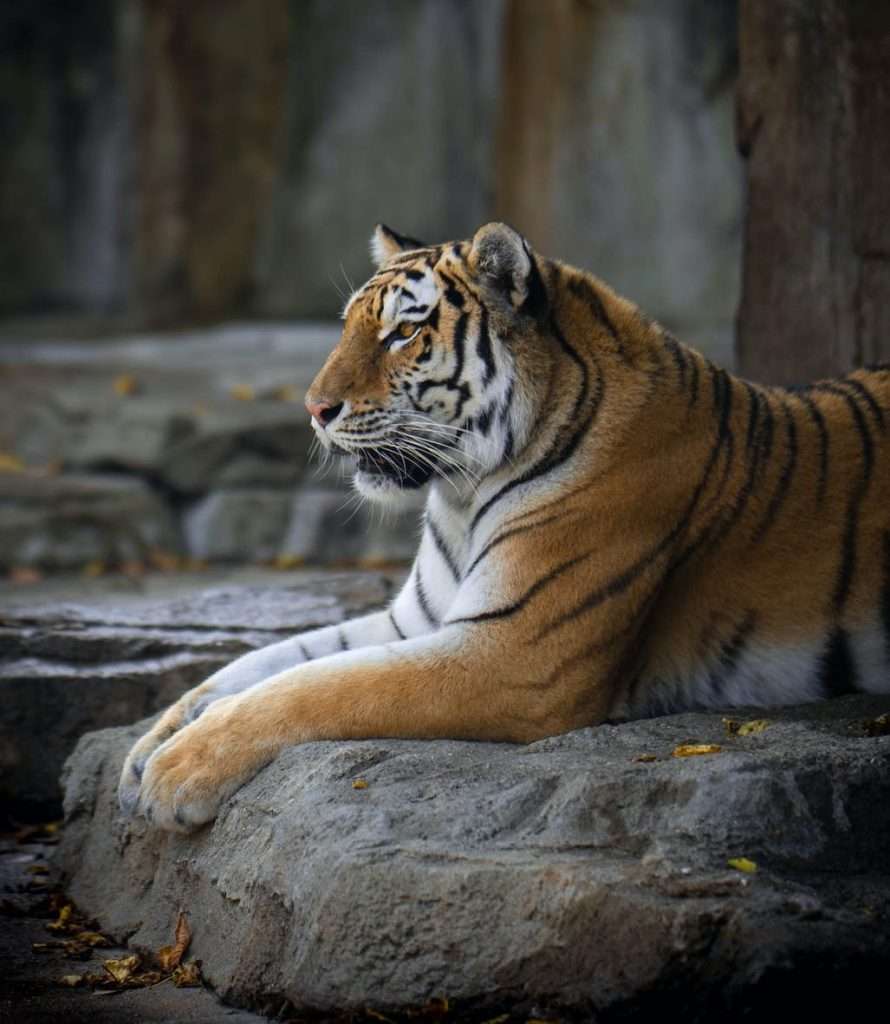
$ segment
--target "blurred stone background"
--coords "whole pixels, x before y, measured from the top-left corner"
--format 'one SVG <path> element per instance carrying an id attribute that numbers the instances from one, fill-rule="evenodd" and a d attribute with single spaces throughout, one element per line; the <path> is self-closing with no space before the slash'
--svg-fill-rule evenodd
<path id="1" fill-rule="evenodd" d="M 409 559 L 417 536 L 413 515 L 385 518 L 357 506 L 341 473 L 319 476 L 307 459 L 310 437 L 301 395 L 335 341 L 342 298 L 369 274 L 368 239 L 375 221 L 432 241 L 464 236 L 495 216 L 513 222 L 542 250 L 595 271 L 689 341 L 730 363 L 740 272 L 742 173 L 734 142 L 737 15 L 735 0 L 281 0 L 34 0 L 0 3 L 0 387 L 0 565 L 26 579 L 36 571 L 182 566 L 208 562 L 382 564 Z"/>
<path id="2" fill-rule="evenodd" d="M 739 354 L 743 371 L 778 382 L 841 370 L 886 353 L 890 302 L 888 191 L 882 187 L 890 125 L 890 7 L 861 0 L 161 0 L 0 0 L 0 566 L 4 569 L 222 562 L 401 562 L 415 544 L 412 516 L 381 522 L 356 507 L 337 472 L 319 478 L 307 460 L 309 434 L 301 394 L 337 338 L 336 318 L 344 296 L 370 272 L 366 241 L 376 220 L 430 241 L 462 237 L 495 216 L 516 224 L 540 250 L 593 270 L 715 361 L 734 366 L 736 313 L 741 300 Z"/>

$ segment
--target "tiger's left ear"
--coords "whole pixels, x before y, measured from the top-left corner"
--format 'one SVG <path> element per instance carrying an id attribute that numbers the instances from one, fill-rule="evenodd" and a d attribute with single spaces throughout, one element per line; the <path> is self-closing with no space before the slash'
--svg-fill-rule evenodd
<path id="1" fill-rule="evenodd" d="M 413 238 L 399 234 L 383 224 L 377 224 L 370 241 L 370 247 L 372 259 L 377 268 L 381 269 L 390 259 L 403 252 L 426 248 L 426 244 Z"/>
<path id="2" fill-rule="evenodd" d="M 515 229 L 503 223 L 493 222 L 478 229 L 473 238 L 471 250 L 467 261 L 470 269 L 490 287 L 501 294 L 518 310 L 539 320 L 546 311 L 548 298 L 529 244 Z"/>

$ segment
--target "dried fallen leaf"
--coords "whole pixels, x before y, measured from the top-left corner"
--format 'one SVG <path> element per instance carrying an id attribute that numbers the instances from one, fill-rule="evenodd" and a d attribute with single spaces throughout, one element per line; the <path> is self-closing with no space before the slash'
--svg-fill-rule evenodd
<path id="1" fill-rule="evenodd" d="M 299 399 L 299 395 L 296 389 L 293 385 L 284 385 L 273 389 L 269 394 L 269 397 L 274 400 L 291 402 Z"/>
<path id="2" fill-rule="evenodd" d="M 352 782 L 352 788 L 356 790 L 363 790 L 368 788 L 368 782 L 363 779 L 357 779 Z"/>
<path id="3" fill-rule="evenodd" d="M 180 568 L 181 564 L 181 558 L 177 555 L 159 548 L 152 548 L 148 553 L 148 559 L 152 567 L 161 571 L 174 571 Z"/>
<path id="4" fill-rule="evenodd" d="M 757 863 L 745 857 L 739 857 L 737 858 L 732 858 L 727 861 L 728 866 L 740 871 L 751 874 L 757 871 Z"/>
<path id="5" fill-rule="evenodd" d="M 83 985 L 84 978 L 82 975 L 71 974 L 62 976 L 59 980 L 59 984 L 65 987 L 77 987 Z"/>
<path id="6" fill-rule="evenodd" d="M 633 758 L 634 762 L 645 763 L 649 763 L 653 762 L 657 760 L 657 755 L 650 753 L 645 753 L 638 755 Z"/>
<path id="7" fill-rule="evenodd" d="M 69 931 L 69 924 L 73 911 L 73 905 L 67 902 L 59 911 L 57 920 L 47 925 L 47 930 L 56 933 L 60 933 Z"/>
<path id="8" fill-rule="evenodd" d="M 47 875 L 49 872 L 49 868 L 43 864 L 36 864 L 30 866 L 26 869 L 27 873 L 34 875 Z"/>
<path id="9" fill-rule="evenodd" d="M 242 384 L 232 386 L 229 391 L 230 397 L 240 401 L 253 401 L 256 397 L 255 389 L 251 386 Z"/>
<path id="10" fill-rule="evenodd" d="M 103 961 L 103 967 L 114 980 L 119 984 L 124 984 L 130 980 L 141 964 L 141 960 L 138 954 L 134 954 L 127 957 L 116 959 L 111 959 Z"/>
<path id="11" fill-rule="evenodd" d="M 197 987 L 202 985 L 203 981 L 200 968 L 201 966 L 201 961 L 193 960 L 180 965 L 172 972 L 172 980 L 176 988 L 189 987 Z"/>
<path id="12" fill-rule="evenodd" d="M 179 911 L 175 932 L 173 945 L 162 947 L 155 956 L 156 963 L 164 972 L 169 973 L 178 967 L 191 940 L 191 931 L 185 912 Z"/>
<path id="13" fill-rule="evenodd" d="M 131 396 L 137 394 L 141 388 L 137 380 L 132 374 L 121 374 L 114 378 L 113 383 L 113 388 L 116 393 L 121 396 Z"/>
<path id="14" fill-rule="evenodd" d="M 17 566 L 10 569 L 9 574 L 9 578 L 12 583 L 21 585 L 38 583 L 43 579 L 43 575 L 38 569 L 28 566 Z"/>
<path id="15" fill-rule="evenodd" d="M 722 722 L 724 729 L 728 735 L 734 735 L 738 733 L 741 723 L 738 719 L 723 717 Z"/>
<path id="16" fill-rule="evenodd" d="M 107 569 L 106 564 L 100 560 L 95 560 L 85 564 L 82 570 L 82 574 L 89 578 L 96 578 L 104 575 Z"/>
<path id="17" fill-rule="evenodd" d="M 721 745 L 715 744 L 686 744 L 677 746 L 672 753 L 674 757 L 688 757 L 705 755 L 718 753 L 722 751 Z"/>
<path id="18" fill-rule="evenodd" d="M 739 726 L 738 733 L 739 736 L 744 736 L 756 734 L 762 732 L 771 725 L 771 721 L 764 719 L 756 719 L 745 722 Z"/>
<path id="19" fill-rule="evenodd" d="M 864 735 L 871 737 L 877 737 L 890 734 L 890 714 L 885 713 L 872 719 L 863 721 L 862 728 Z"/>
<path id="20" fill-rule="evenodd" d="M 293 554 L 279 554 L 273 561 L 273 568 L 280 570 L 289 570 L 302 567 L 305 563 L 305 557 Z"/>
<path id="21" fill-rule="evenodd" d="M 13 454 L 0 452 L 0 473 L 19 473 L 24 471 L 25 465 L 19 457 Z"/>
<path id="22" fill-rule="evenodd" d="M 502 1024 L 506 1021 L 509 1020 L 510 1014 L 505 1013 L 486 1020 L 480 1023 L 483 1024 Z"/>
<path id="23" fill-rule="evenodd" d="M 106 936 L 100 933 L 91 931 L 83 931 L 76 934 L 76 941 L 89 947 L 94 948 L 107 948 L 112 946 L 111 940 Z"/>

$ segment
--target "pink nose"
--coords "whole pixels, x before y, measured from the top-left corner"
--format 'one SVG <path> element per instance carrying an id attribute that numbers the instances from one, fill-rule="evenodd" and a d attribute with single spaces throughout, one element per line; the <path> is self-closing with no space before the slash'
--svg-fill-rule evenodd
<path id="1" fill-rule="evenodd" d="M 343 407 L 343 402 L 333 403 L 323 399 L 318 401 L 313 401 L 307 397 L 306 402 L 306 407 L 312 417 L 318 422 L 320 426 L 324 427 L 338 416 Z"/>

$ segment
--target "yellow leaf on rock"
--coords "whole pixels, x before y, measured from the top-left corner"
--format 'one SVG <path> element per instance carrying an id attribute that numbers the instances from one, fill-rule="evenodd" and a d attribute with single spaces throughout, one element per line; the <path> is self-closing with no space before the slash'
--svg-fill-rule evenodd
<path id="1" fill-rule="evenodd" d="M 653 762 L 657 760 L 657 755 L 650 753 L 644 753 L 638 755 L 633 758 L 634 762 L 643 763 L 649 763 Z"/>
<path id="2" fill-rule="evenodd" d="M 104 562 L 100 560 L 95 560 L 84 565 L 82 572 L 85 577 L 92 578 L 97 578 L 105 574 L 107 568 Z"/>
<path id="3" fill-rule="evenodd" d="M 176 925 L 173 945 L 162 947 L 157 953 L 155 957 L 158 966 L 165 972 L 170 972 L 176 969 L 179 965 L 191 939 L 191 930 L 184 912 L 180 910 Z"/>
<path id="4" fill-rule="evenodd" d="M 727 861 L 728 866 L 745 873 L 755 873 L 757 870 L 757 863 L 743 856 L 738 858 L 732 858 Z"/>
<path id="5" fill-rule="evenodd" d="M 136 378 L 130 374 L 121 374 L 114 378 L 113 383 L 113 388 L 116 393 L 121 396 L 130 396 L 139 392 L 139 384 Z"/>
<path id="6" fill-rule="evenodd" d="M 674 757 L 688 757 L 712 754 L 718 753 L 722 751 L 722 747 L 717 744 L 686 744 L 677 746 L 672 753 Z"/>
<path id="7" fill-rule="evenodd" d="M 233 385 L 229 391 L 230 397 L 240 401 L 252 401 L 257 397 L 254 388 L 249 385 Z"/>
<path id="8" fill-rule="evenodd" d="M 368 782 L 363 779 L 357 779 L 352 782 L 352 788 L 356 790 L 363 790 L 368 788 Z"/>
<path id="9" fill-rule="evenodd" d="M 176 988 L 189 987 L 196 987 L 202 985 L 203 981 L 200 968 L 201 961 L 190 961 L 180 965 L 173 971 L 172 978 L 174 984 Z"/>
<path id="10" fill-rule="evenodd" d="M 103 961 L 103 966 L 110 976 L 117 982 L 121 984 L 125 983 L 130 980 L 140 965 L 141 961 L 138 954 L 134 954 L 127 957 L 116 959 L 111 959 Z"/>
<path id="11" fill-rule="evenodd" d="M 43 579 L 43 575 L 38 569 L 28 566 L 18 566 L 10 569 L 9 576 L 10 581 L 15 584 L 34 584 L 39 582 Z"/>
<path id="12" fill-rule="evenodd" d="M 19 473 L 24 471 L 25 465 L 19 457 L 13 454 L 0 452 L 0 473 Z"/>
<path id="13" fill-rule="evenodd" d="M 81 985 L 84 979 L 82 975 L 71 974 L 62 976 L 59 980 L 59 984 L 65 987 L 77 987 Z"/>
<path id="14" fill-rule="evenodd" d="M 757 719 L 748 721 L 739 726 L 738 733 L 739 736 L 745 736 L 760 733 L 770 726 L 771 722 L 765 719 Z"/>
<path id="15" fill-rule="evenodd" d="M 57 920 L 47 925 L 49 931 L 58 933 L 69 931 L 69 922 L 73 911 L 73 907 L 70 903 L 64 905 L 60 910 Z"/>

